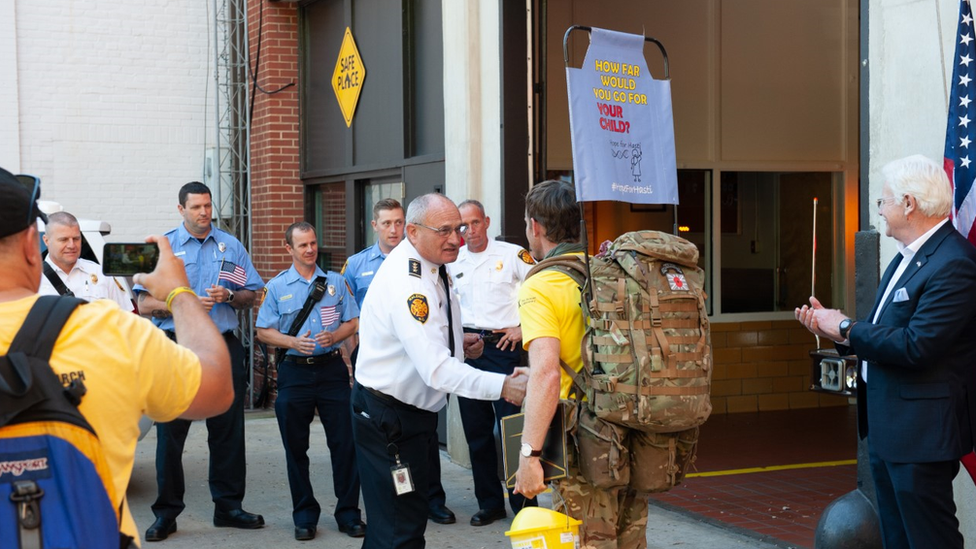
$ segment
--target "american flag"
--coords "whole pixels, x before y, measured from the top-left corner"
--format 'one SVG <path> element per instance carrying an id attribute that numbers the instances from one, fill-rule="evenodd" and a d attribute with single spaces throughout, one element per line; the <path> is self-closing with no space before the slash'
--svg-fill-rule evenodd
<path id="1" fill-rule="evenodd" d="M 976 231 L 973 226 L 976 221 L 976 164 L 976 142 L 976 96 L 973 92 L 976 88 L 976 44 L 972 15 L 968 0 L 961 0 L 956 46 L 953 58 L 953 75 L 950 83 L 951 91 L 949 102 L 944 159 L 944 168 L 953 186 L 953 201 L 952 214 L 953 224 L 961 234 L 976 245 Z"/>
<path id="2" fill-rule="evenodd" d="M 239 286 L 244 286 L 247 281 L 247 275 L 245 270 L 241 267 L 231 262 L 222 259 L 218 277 L 218 281 L 223 280 L 230 282 Z"/>
<path id="3" fill-rule="evenodd" d="M 330 326 L 340 318 L 338 306 L 324 306 L 320 308 L 320 314 L 323 328 Z"/>

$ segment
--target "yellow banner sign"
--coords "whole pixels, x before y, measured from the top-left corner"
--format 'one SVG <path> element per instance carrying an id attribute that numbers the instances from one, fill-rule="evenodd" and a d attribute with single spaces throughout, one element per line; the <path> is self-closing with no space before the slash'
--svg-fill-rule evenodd
<path id="1" fill-rule="evenodd" d="M 350 127 L 360 94 L 362 85 L 366 75 L 366 71 L 350 29 L 347 26 L 332 79 L 332 85 L 347 126 Z"/>

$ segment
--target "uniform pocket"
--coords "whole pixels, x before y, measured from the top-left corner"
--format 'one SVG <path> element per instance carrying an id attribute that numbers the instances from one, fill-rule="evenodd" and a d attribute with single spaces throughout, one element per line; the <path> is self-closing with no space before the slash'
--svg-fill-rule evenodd
<path id="1" fill-rule="evenodd" d="M 911 400 L 918 399 L 935 399 L 948 398 L 950 395 L 950 390 L 947 383 L 928 383 L 924 384 L 918 384 L 902 385 L 900 388 L 900 397 Z"/>
<path id="2" fill-rule="evenodd" d="M 583 477 L 596 488 L 607 489 L 625 486 L 630 482 L 631 468 L 631 460 L 626 438 L 628 429 L 603 421 L 590 411 L 584 409 L 579 411 L 579 423 L 576 436 L 579 450 L 579 459 L 578 466 Z"/>
<path id="3" fill-rule="evenodd" d="M 699 428 L 694 428 L 674 433 L 657 433 L 633 431 L 630 435 L 630 453 L 632 468 L 630 483 L 631 488 L 640 493 L 654 493 L 668 490 L 681 483 L 696 453 Z"/>

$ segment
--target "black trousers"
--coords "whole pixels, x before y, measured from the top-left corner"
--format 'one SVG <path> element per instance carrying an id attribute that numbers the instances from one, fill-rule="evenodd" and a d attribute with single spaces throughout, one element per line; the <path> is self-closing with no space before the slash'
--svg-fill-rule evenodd
<path id="1" fill-rule="evenodd" d="M 330 357 L 324 364 L 298 365 L 286 358 L 278 371 L 278 396 L 275 403 L 275 411 L 284 448 L 293 507 L 293 518 L 295 526 L 310 527 L 318 525 L 321 508 L 314 496 L 310 478 L 308 453 L 311 423 L 317 410 L 326 435 L 331 457 L 333 484 L 337 501 L 334 514 L 337 524 L 341 526 L 362 518 L 359 507 L 360 483 L 352 434 L 350 410 L 350 391 L 348 370 L 341 356 Z"/>
<path id="2" fill-rule="evenodd" d="M 428 486 L 430 474 L 428 464 L 431 440 L 436 438 L 437 414 L 393 401 L 390 397 L 380 398 L 356 383 L 352 392 L 353 430 L 363 495 L 367 515 L 371 520 L 362 549 L 423 549 L 425 545 L 424 535 L 428 518 Z M 401 495 L 396 494 L 391 470 L 398 461 L 409 468 L 415 490 Z"/>
<path id="3" fill-rule="evenodd" d="M 457 399 L 472 466 L 472 472 L 476 496 L 480 509 L 503 509 L 505 505 L 503 488 L 498 475 L 499 460 L 494 433 L 497 427 L 500 433 L 500 418 L 520 412 L 520 407 L 501 399 L 494 401 L 475 400 L 459 397 Z M 510 375 L 521 360 L 519 350 L 500 350 L 495 345 L 486 343 L 483 354 L 477 359 L 467 359 L 466 363 L 480 370 Z M 536 506 L 536 498 L 528 500 L 520 494 L 513 494 L 509 489 L 509 503 L 513 513 L 518 513 L 524 506 Z"/>
<path id="4" fill-rule="evenodd" d="M 883 540 L 885 549 L 924 549 L 937 547 L 941 549 L 963 549 L 964 541 L 960 532 L 953 495 L 952 483 L 961 466 L 958 460 L 927 463 L 895 463 L 882 460 L 873 452 L 869 452 L 871 470 L 875 485 Z"/>
<path id="5" fill-rule="evenodd" d="M 206 419 L 210 457 L 209 482 L 212 498 L 218 511 L 228 511 L 241 508 L 245 492 L 246 467 L 244 433 L 244 402 L 246 387 L 245 351 L 241 343 L 230 331 L 223 335 L 230 353 L 233 383 L 235 394 L 231 407 L 226 413 Z M 171 422 L 157 424 L 156 472 L 157 476 L 157 498 L 151 507 L 155 516 L 174 519 L 184 510 L 185 483 L 182 458 L 186 438 L 191 424 L 190 420 L 177 419 Z"/>
<path id="6" fill-rule="evenodd" d="M 428 466 L 430 474 L 428 486 L 428 503 L 431 507 L 438 506 L 442 506 L 446 504 L 446 494 L 441 481 L 441 473 L 439 447 L 439 442 L 436 436 L 432 440 L 429 451 Z M 357 364 L 359 346 L 357 346 L 350 355 L 353 373 Z"/>

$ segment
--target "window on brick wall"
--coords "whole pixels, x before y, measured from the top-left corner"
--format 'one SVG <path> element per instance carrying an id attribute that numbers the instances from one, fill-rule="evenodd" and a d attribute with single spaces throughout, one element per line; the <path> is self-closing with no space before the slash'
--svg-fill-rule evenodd
<path id="1" fill-rule="evenodd" d="M 313 193 L 315 219 L 314 224 L 319 232 L 318 239 L 319 249 L 318 266 L 324 270 L 340 271 L 346 259 L 346 221 L 345 186 L 344 182 L 336 182 L 317 186 Z"/>
<path id="2" fill-rule="evenodd" d="M 405 195 L 405 188 L 402 181 L 398 178 L 389 180 L 375 179 L 371 180 L 363 185 L 363 210 L 361 214 L 363 219 L 365 248 L 374 245 L 377 239 L 375 231 L 372 230 L 370 222 L 373 218 L 373 206 L 380 200 L 391 198 L 400 202 L 405 211 L 407 205 L 403 204 Z"/>

